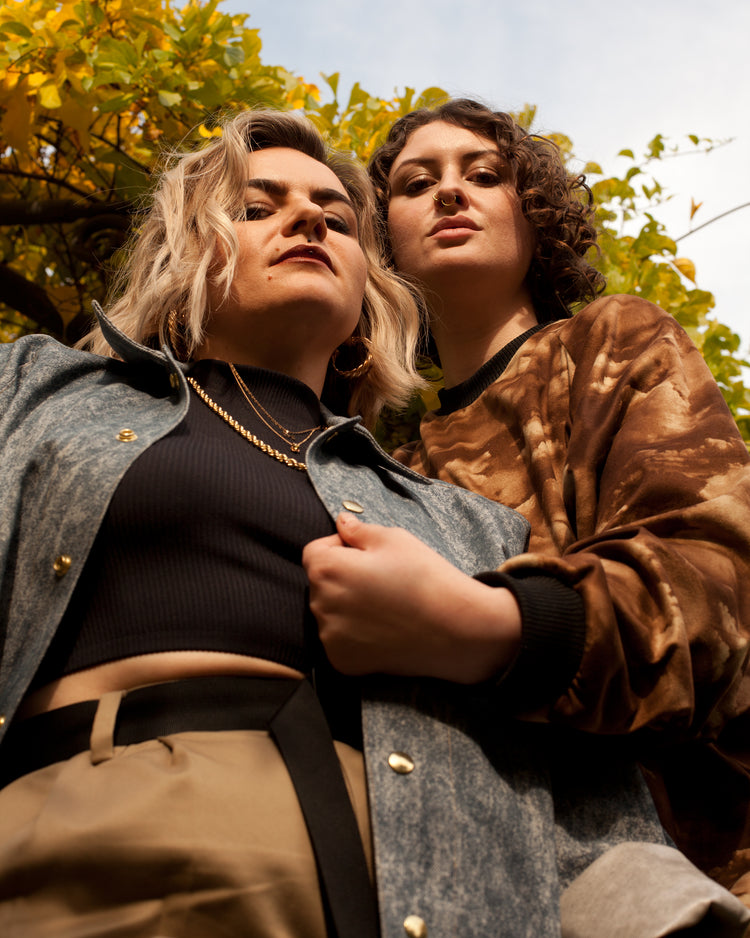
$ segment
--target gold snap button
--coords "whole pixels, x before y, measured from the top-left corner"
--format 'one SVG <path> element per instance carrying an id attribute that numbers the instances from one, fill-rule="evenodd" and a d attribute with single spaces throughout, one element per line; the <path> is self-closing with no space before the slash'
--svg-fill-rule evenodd
<path id="1" fill-rule="evenodd" d="M 388 758 L 388 763 L 392 770 L 398 774 L 409 774 L 414 770 L 415 764 L 411 757 L 407 754 L 402 752 L 392 752 Z"/>
<path id="2" fill-rule="evenodd" d="M 132 429 L 128 428 L 122 428 L 117 435 L 117 440 L 123 442 L 129 442 L 137 440 L 137 435 Z"/>
<path id="3" fill-rule="evenodd" d="M 416 915 L 409 915 L 404 921 L 403 925 L 405 933 L 411 938 L 427 938 L 428 932 L 426 924 L 422 918 Z"/>
<path id="4" fill-rule="evenodd" d="M 54 562 L 53 567 L 55 574 L 58 578 L 63 577 L 69 570 L 72 564 L 72 558 L 67 555 L 59 555 Z"/>
<path id="5" fill-rule="evenodd" d="M 347 510 L 359 514 L 363 513 L 364 509 L 358 502 L 351 500 L 342 500 L 342 506 Z"/>
<path id="6" fill-rule="evenodd" d="M 4 725 L 6 721 L 6 719 L 4 715 L 0 715 L 0 727 Z"/>

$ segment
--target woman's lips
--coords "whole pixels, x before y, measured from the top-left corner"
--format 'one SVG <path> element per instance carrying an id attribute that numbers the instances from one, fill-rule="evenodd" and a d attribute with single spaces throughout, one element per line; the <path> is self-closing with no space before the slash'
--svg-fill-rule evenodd
<path id="1" fill-rule="evenodd" d="M 429 236 L 440 236 L 444 238 L 456 237 L 460 236 L 468 231 L 475 231 L 479 230 L 479 226 L 472 220 L 466 216 L 460 215 L 441 218 L 432 228 L 429 233 Z"/>
<path id="2" fill-rule="evenodd" d="M 322 263 L 333 272 L 333 265 L 328 254 L 324 249 L 317 245 L 308 244 L 304 244 L 293 247 L 282 254 L 274 263 L 279 264 L 289 260 L 316 263 Z"/>

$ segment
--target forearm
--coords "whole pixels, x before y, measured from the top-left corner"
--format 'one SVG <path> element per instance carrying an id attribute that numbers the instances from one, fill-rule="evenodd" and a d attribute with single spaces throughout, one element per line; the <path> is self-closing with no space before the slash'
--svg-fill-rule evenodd
<path id="1" fill-rule="evenodd" d="M 518 712 L 530 705 L 537 714 L 597 733 L 629 733 L 646 726 L 691 735 L 714 735 L 737 707 L 736 692 L 744 667 L 750 634 L 750 470 L 747 453 L 719 391 L 697 350 L 672 319 L 649 305 L 629 299 L 602 302 L 599 313 L 583 319 L 581 331 L 565 339 L 567 397 L 560 388 L 560 356 L 548 355 L 549 374 L 542 369 L 537 400 L 529 388 L 518 416 L 524 435 L 523 460 L 513 460 L 512 440 L 520 429 L 500 430 L 496 448 L 509 453 L 493 481 L 499 495 L 512 494 L 511 503 L 531 511 L 532 540 L 529 552 L 509 560 L 500 570 L 525 591 L 523 652 L 499 686 L 506 685 L 508 705 Z M 540 577 L 559 584 L 560 592 L 532 584 Z M 539 414 L 548 414 L 544 435 L 540 433 Z M 569 603 L 573 592 L 578 600 L 578 613 Z M 495 396 L 506 403 L 500 386 Z"/>

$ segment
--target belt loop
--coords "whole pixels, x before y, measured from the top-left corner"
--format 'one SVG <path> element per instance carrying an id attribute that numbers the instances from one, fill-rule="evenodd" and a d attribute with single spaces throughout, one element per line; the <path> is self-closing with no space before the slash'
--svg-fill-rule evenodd
<path id="1" fill-rule="evenodd" d="M 119 690 L 105 693 L 100 697 L 92 725 L 90 740 L 90 756 L 92 765 L 96 765 L 109 759 L 114 755 L 114 735 L 117 715 L 121 701 L 127 692 Z"/>

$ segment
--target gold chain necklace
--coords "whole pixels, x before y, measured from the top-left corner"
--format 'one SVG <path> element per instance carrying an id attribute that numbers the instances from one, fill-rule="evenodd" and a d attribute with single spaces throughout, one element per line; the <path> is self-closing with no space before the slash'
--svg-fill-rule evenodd
<path id="1" fill-rule="evenodd" d="M 238 373 L 233 363 L 228 364 L 240 390 L 248 403 L 258 417 L 266 426 L 270 430 L 287 444 L 294 453 L 299 452 L 301 446 L 305 444 L 317 430 L 322 429 L 322 424 L 309 429 L 299 430 L 291 430 L 285 427 L 269 413 L 255 396 Z M 292 437 L 305 435 L 299 441 L 295 441 Z"/>
<path id="2" fill-rule="evenodd" d="M 267 444 L 241 425 L 238 421 L 211 399 L 205 391 L 194 378 L 188 376 L 187 380 L 203 402 L 246 440 L 266 454 L 287 466 L 302 471 L 306 471 L 307 467 L 305 463 L 288 456 Z"/>

